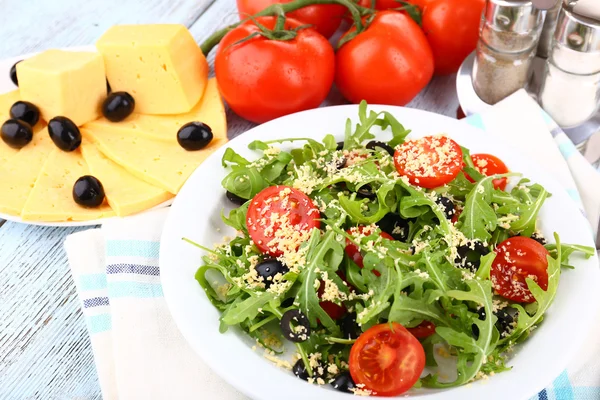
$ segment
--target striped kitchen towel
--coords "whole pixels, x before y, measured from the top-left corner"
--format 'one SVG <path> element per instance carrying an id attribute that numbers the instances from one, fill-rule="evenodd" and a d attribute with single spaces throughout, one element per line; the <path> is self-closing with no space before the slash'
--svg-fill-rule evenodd
<path id="1" fill-rule="evenodd" d="M 598 227 L 598 221 L 600 214 L 600 175 L 575 147 L 568 137 L 525 91 L 521 90 L 480 114 L 470 116 L 464 121 L 487 132 L 492 132 L 505 138 L 525 156 L 544 168 L 563 185 L 571 197 L 585 213 L 590 223 L 595 237 Z M 574 362 L 552 384 L 530 400 L 600 400 L 600 315 L 594 331 L 589 332 L 589 338 Z"/>
<path id="2" fill-rule="evenodd" d="M 213 399 L 240 400 L 245 398 L 210 370 L 191 349 L 179 332 L 169 313 L 162 291 L 158 262 L 161 232 L 168 208 L 125 219 L 113 219 L 101 228 L 75 233 L 67 238 L 65 246 L 82 307 L 89 333 L 102 392 L 104 400 L 117 400 Z"/>

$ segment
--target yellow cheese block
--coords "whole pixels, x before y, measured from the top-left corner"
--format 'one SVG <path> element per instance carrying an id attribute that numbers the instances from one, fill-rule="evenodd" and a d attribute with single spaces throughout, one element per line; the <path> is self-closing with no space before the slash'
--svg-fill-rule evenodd
<path id="1" fill-rule="evenodd" d="M 33 141 L 13 155 L 8 161 L 0 164 L 0 212 L 10 214 L 15 216 L 20 215 L 24 205 L 29 196 L 41 170 L 49 155 L 56 147 L 50 138 L 46 128 L 34 136 Z"/>
<path id="2" fill-rule="evenodd" d="M 0 125 L 10 118 L 10 107 L 16 102 L 20 100 L 20 94 L 18 89 L 4 94 L 0 94 Z M 12 148 L 1 140 L 0 141 L 0 164 L 1 164 L 16 154 L 20 150 Z M 40 120 L 33 129 L 34 135 L 46 126 L 45 122 Z"/>
<path id="3" fill-rule="evenodd" d="M 83 159 L 79 149 L 71 152 L 64 152 L 55 146 L 48 157 L 28 198 L 21 213 L 22 220 L 51 221 L 80 221 L 115 216 L 114 212 L 107 203 L 95 208 L 86 208 L 79 205 L 74 201 L 72 194 L 73 186 L 77 179 L 90 173 L 87 165 Z"/>
<path id="4" fill-rule="evenodd" d="M 126 91 L 134 97 L 136 112 L 144 114 L 176 114 L 188 112 L 198 101 L 202 95 L 208 76 L 208 65 L 206 59 L 191 34 L 183 25 L 173 24 L 154 24 L 150 25 L 119 25 L 110 27 L 95 45 L 104 58 L 108 80 L 113 91 Z"/>
<path id="5" fill-rule="evenodd" d="M 107 130 L 108 129 L 121 131 L 126 134 L 134 131 L 139 135 L 161 140 L 177 142 L 177 133 L 180 128 L 187 123 L 194 121 L 202 122 L 206 124 L 214 130 L 221 130 L 225 129 L 226 121 L 225 112 L 218 88 L 216 80 L 217 79 L 213 78 L 208 81 L 203 97 L 188 113 L 172 115 L 147 115 L 135 113 L 130 116 L 123 121 L 115 123 L 103 118 L 85 124 L 83 128 Z"/>
<path id="6" fill-rule="evenodd" d="M 101 54 L 93 52 L 78 52 L 55 50 L 49 50 L 16 64 L 20 92 L 22 99 L 31 102 L 39 107 L 43 119 L 47 121 L 56 116 L 63 116 L 69 118 L 79 126 L 100 116 L 101 105 L 107 95 L 104 62 Z"/>
<path id="7" fill-rule="evenodd" d="M 162 189 L 147 183 L 135 177 L 118 165 L 104 156 L 91 142 L 84 140 L 81 146 L 81 151 L 84 158 L 89 167 L 91 174 L 100 180 L 104 188 L 108 202 L 118 216 L 125 216 L 149 209 L 172 198 L 172 194 Z"/>

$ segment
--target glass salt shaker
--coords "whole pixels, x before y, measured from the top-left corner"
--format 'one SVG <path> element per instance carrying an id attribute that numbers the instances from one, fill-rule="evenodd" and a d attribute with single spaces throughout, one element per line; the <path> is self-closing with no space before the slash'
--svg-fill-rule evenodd
<path id="1" fill-rule="evenodd" d="M 494 104 L 520 89 L 526 87 L 531 77 L 532 71 L 532 63 L 535 57 L 536 51 L 546 12 L 533 6 L 532 2 L 527 0 L 487 0 L 480 29 L 480 36 L 477 46 L 476 55 L 472 78 L 475 91 L 481 100 L 489 104 Z"/>
<path id="2" fill-rule="evenodd" d="M 537 56 L 544 58 L 547 58 L 549 54 L 554 34 L 557 24 L 559 13 L 562 7 L 562 0 L 552 0 L 555 4 L 550 7 L 547 11 L 538 46 L 537 51 Z"/>
<path id="3" fill-rule="evenodd" d="M 572 5 L 565 5 L 559 16 L 558 23 L 551 52 L 546 64 L 545 73 L 539 95 L 540 104 L 549 115 L 563 128 L 572 128 L 585 122 L 595 115 L 600 105 L 600 20 L 580 14 L 574 13 Z"/>

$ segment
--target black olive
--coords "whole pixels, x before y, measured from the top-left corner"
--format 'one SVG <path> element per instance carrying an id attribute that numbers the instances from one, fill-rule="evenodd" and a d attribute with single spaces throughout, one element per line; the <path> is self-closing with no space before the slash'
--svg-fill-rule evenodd
<path id="1" fill-rule="evenodd" d="M 226 196 L 228 200 L 237 205 L 242 205 L 247 202 L 247 199 L 240 197 L 229 191 L 226 191 Z"/>
<path id="2" fill-rule="evenodd" d="M 213 134 L 211 128 L 207 125 L 201 122 L 190 122 L 180 128 L 177 134 L 178 143 L 186 150 L 191 151 L 199 150 L 204 148 L 213 140 Z"/>
<path id="3" fill-rule="evenodd" d="M 449 198 L 441 196 L 436 201 L 436 202 L 442 209 L 447 219 L 451 219 L 455 213 L 455 204 Z"/>
<path id="4" fill-rule="evenodd" d="M 366 146 L 367 149 L 371 150 L 375 150 L 376 148 L 380 148 L 384 150 L 390 154 L 393 158 L 395 151 L 392 147 L 385 143 L 380 141 L 376 141 L 374 140 L 369 142 Z"/>
<path id="5" fill-rule="evenodd" d="M 293 365 L 292 371 L 294 375 L 301 379 L 306 381 L 309 379 L 309 375 L 302 359 L 300 359 Z M 323 377 L 325 371 L 323 367 L 320 366 L 312 370 L 313 374 L 312 378 L 315 379 Z"/>
<path id="6" fill-rule="evenodd" d="M 337 161 L 336 166 L 336 167 L 339 171 L 339 169 L 343 169 L 346 165 L 347 160 L 346 157 L 342 157 Z"/>
<path id="7" fill-rule="evenodd" d="M 280 322 L 280 326 L 284 337 L 292 342 L 299 343 L 307 340 L 311 333 L 310 323 L 307 317 L 300 311 L 296 309 L 285 311 Z M 294 329 L 299 326 L 304 328 Z"/>
<path id="8" fill-rule="evenodd" d="M 547 243 L 547 242 L 543 235 L 538 233 L 533 233 L 530 238 L 536 241 L 542 245 L 546 245 Z"/>
<path id="9" fill-rule="evenodd" d="M 458 254 L 455 260 L 455 264 L 456 264 L 461 268 L 465 268 L 471 270 L 472 272 L 476 272 L 480 265 L 480 260 L 481 256 L 487 255 L 490 251 L 483 243 L 478 241 L 474 241 L 466 245 L 459 246 L 457 249 Z"/>
<path id="10" fill-rule="evenodd" d="M 31 126 L 27 123 L 23 121 L 15 119 L 8 119 L 2 126 L 0 131 L 2 139 L 9 147 L 19 149 L 30 143 L 34 135 Z"/>
<path id="11" fill-rule="evenodd" d="M 128 92 L 113 92 L 108 95 L 104 101 L 102 107 L 103 115 L 112 122 L 118 122 L 122 121 L 132 114 L 135 108 L 135 100 Z"/>
<path id="12" fill-rule="evenodd" d="M 513 325 L 515 320 L 514 316 L 508 310 L 515 310 L 509 307 L 496 311 L 494 314 L 497 318 L 495 325 L 499 332 L 501 336 L 506 333 L 509 333 L 513 329 Z M 486 319 L 486 313 L 484 307 L 479 307 L 476 312 L 479 316 L 479 319 L 483 321 Z M 479 336 L 479 329 L 477 325 L 473 324 L 472 328 L 473 335 L 477 340 Z"/>
<path id="13" fill-rule="evenodd" d="M 22 61 L 23 60 L 16 62 L 10 69 L 10 78 L 13 83 L 17 86 L 18 86 L 18 82 L 17 71 L 16 67 L 18 63 Z"/>
<path id="14" fill-rule="evenodd" d="M 337 141 L 337 145 L 336 150 L 338 151 L 342 151 L 344 147 L 344 144 L 346 144 L 342 141 L 338 142 Z"/>
<path id="15" fill-rule="evenodd" d="M 346 313 L 340 320 L 340 324 L 344 338 L 351 339 L 357 339 L 360 335 L 362 333 L 360 327 L 357 322 L 355 313 Z"/>
<path id="16" fill-rule="evenodd" d="M 70 152 L 76 149 L 80 146 L 82 138 L 80 131 L 76 124 L 68 118 L 60 116 L 58 116 L 51 119 L 48 124 L 48 131 L 51 138 L 57 147 L 64 151 Z"/>
<path id="17" fill-rule="evenodd" d="M 257 264 L 255 268 L 259 276 L 263 278 L 266 288 L 269 288 L 273 281 L 275 275 L 279 273 L 284 274 L 288 271 L 281 262 L 275 259 L 267 259 Z"/>
<path id="18" fill-rule="evenodd" d="M 377 224 L 383 232 L 390 234 L 394 239 L 405 242 L 408 238 L 409 232 L 409 221 L 402 218 L 399 214 L 393 213 L 387 213 Z"/>
<path id="19" fill-rule="evenodd" d="M 281 307 L 283 308 L 287 308 L 291 307 L 294 303 L 294 299 L 295 298 L 291 297 L 287 299 L 286 299 L 281 303 Z"/>
<path id="20" fill-rule="evenodd" d="M 354 393 L 353 390 L 357 388 L 349 372 L 345 371 L 336 376 L 331 383 L 334 389 L 342 392 L 349 393 Z"/>
<path id="21" fill-rule="evenodd" d="M 16 101 L 11 107 L 9 112 L 12 119 L 17 119 L 23 121 L 27 123 L 32 127 L 36 125 L 39 120 L 40 116 L 40 112 L 38 107 L 33 104 L 29 102 L 23 101 Z"/>
<path id="22" fill-rule="evenodd" d="M 367 184 L 363 185 L 361 188 L 357 190 L 357 194 L 359 197 L 371 199 L 375 199 L 377 196 L 376 192 L 372 189 L 371 185 Z"/>
<path id="23" fill-rule="evenodd" d="M 73 198 L 76 203 L 82 206 L 92 208 L 100 206 L 105 198 L 105 194 L 103 186 L 98 179 L 90 175 L 86 175 L 79 178 L 75 183 L 73 187 Z"/>

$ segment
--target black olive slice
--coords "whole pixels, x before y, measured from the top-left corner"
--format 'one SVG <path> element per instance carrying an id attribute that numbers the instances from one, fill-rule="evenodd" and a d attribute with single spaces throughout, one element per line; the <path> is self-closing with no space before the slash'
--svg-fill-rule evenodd
<path id="1" fill-rule="evenodd" d="M 357 190 L 357 195 L 360 197 L 364 198 L 373 199 L 377 198 L 377 194 L 376 193 L 369 184 L 364 184 L 366 185 L 361 186 L 361 188 Z"/>
<path id="2" fill-rule="evenodd" d="M 384 150 L 390 154 L 393 158 L 395 151 L 392 147 L 385 143 L 380 141 L 376 141 L 374 140 L 369 142 L 366 146 L 367 149 L 371 150 L 375 150 L 376 148 L 380 148 Z"/>
<path id="3" fill-rule="evenodd" d="M 257 271 L 258 275 L 262 277 L 266 288 L 269 288 L 273 282 L 274 277 L 279 273 L 284 274 L 287 272 L 287 268 L 279 261 L 276 259 L 266 259 L 255 266 L 255 270 Z"/>
<path id="4" fill-rule="evenodd" d="M 311 331 L 309 320 L 302 312 L 296 309 L 288 310 L 282 317 L 280 324 L 284 337 L 293 342 L 298 343 L 306 341 L 310 335 Z"/>
<path id="5" fill-rule="evenodd" d="M 349 372 L 345 371 L 336 376 L 331 383 L 334 389 L 346 393 L 353 393 L 353 389 L 356 389 L 356 386 Z"/>
<path id="6" fill-rule="evenodd" d="M 233 204 L 240 205 L 240 206 L 247 202 L 247 199 L 241 198 L 243 197 L 238 196 L 233 193 L 229 191 L 226 191 L 226 195 L 227 199 L 233 203 Z"/>

